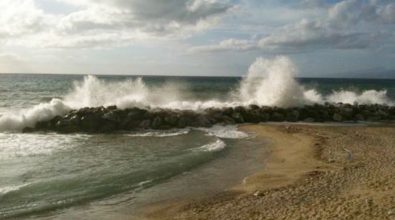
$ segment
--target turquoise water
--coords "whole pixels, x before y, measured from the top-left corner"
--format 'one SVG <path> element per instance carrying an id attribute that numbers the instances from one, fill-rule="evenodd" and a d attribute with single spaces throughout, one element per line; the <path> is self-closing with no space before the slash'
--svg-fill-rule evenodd
<path id="1" fill-rule="evenodd" d="M 18 129 L 27 124 L 65 112 L 72 108 L 116 104 L 126 107 L 135 106 L 144 106 L 198 109 L 207 106 L 218 106 L 249 103 L 237 99 L 241 78 L 180 77 L 147 77 L 101 76 L 97 78 L 72 75 L 0 75 L 0 217 L 30 217 L 65 209 L 82 205 L 131 192 L 142 193 L 148 190 L 157 189 L 165 182 L 186 172 L 192 172 L 196 169 L 219 160 L 231 149 L 241 149 L 246 143 L 240 140 L 246 139 L 246 134 L 237 131 L 236 127 L 216 127 L 209 129 L 190 128 L 182 130 L 134 132 L 110 134 L 68 134 L 43 133 L 23 134 Z M 332 99 L 373 102 L 390 102 L 395 99 L 395 80 L 307 79 L 296 79 L 307 91 L 312 89 L 321 95 L 322 99 L 328 96 L 328 101 Z M 54 219 L 60 213 L 56 212 L 49 217 Z M 54 98 L 59 100 L 58 104 L 50 103 Z M 364 91 L 371 91 L 364 95 Z"/>

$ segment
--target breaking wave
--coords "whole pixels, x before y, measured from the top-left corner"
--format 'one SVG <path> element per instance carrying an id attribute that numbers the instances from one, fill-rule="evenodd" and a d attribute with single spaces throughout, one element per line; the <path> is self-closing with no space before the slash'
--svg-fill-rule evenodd
<path id="1" fill-rule="evenodd" d="M 210 128 L 193 128 L 196 130 L 202 131 L 206 133 L 206 135 L 210 136 L 214 136 L 218 138 L 227 139 L 240 139 L 247 138 L 249 135 L 246 133 L 239 130 L 237 126 L 233 125 L 222 126 L 218 125 L 215 125 Z M 161 131 L 157 131 L 139 132 L 130 134 L 126 134 L 126 136 L 135 137 L 171 137 L 189 134 L 190 133 L 192 129 L 191 128 L 188 128 L 184 129 L 176 129 Z"/>
<path id="2" fill-rule="evenodd" d="M 69 149 L 73 144 L 75 142 L 82 142 L 87 140 L 92 136 L 85 134 L 72 134 L 74 135 L 51 134 L 52 138 L 48 138 L 48 135 L 44 134 L 18 134 L 20 133 L 8 134 L 0 133 L 0 161 L 15 158 L 32 157 L 52 154 L 53 152 L 57 152 Z"/>
<path id="3" fill-rule="evenodd" d="M 11 186 L 0 187 L 0 196 L 2 196 L 8 193 L 12 192 L 17 191 L 22 188 L 29 185 L 29 183 L 27 183 L 19 185 Z"/>
<path id="4" fill-rule="evenodd" d="M 200 128 L 198 129 L 205 132 L 210 136 L 215 136 L 219 138 L 228 139 L 238 139 L 247 138 L 248 136 L 248 134 L 244 132 L 238 130 L 237 126 L 230 126 L 232 125 L 226 126 L 222 126 L 216 125 L 210 128 Z"/>
<path id="5" fill-rule="evenodd" d="M 185 135 L 189 133 L 190 131 L 190 129 L 186 128 L 188 129 L 181 129 L 166 131 L 157 131 L 143 132 L 139 133 L 127 134 L 127 136 L 134 137 L 172 137 L 181 135 Z"/>
<path id="6" fill-rule="evenodd" d="M 219 139 L 216 140 L 216 141 L 202 146 L 197 149 L 199 151 L 213 152 L 217 152 L 222 150 L 225 149 L 226 145 L 225 142 Z"/>
<path id="7" fill-rule="evenodd" d="M 115 105 L 119 108 L 139 107 L 144 108 L 161 108 L 199 110 L 214 107 L 220 108 L 224 107 L 243 106 L 252 104 L 283 107 L 298 106 L 308 104 L 330 102 L 356 103 L 363 104 L 384 104 L 393 105 L 393 101 L 388 98 L 386 90 L 369 90 L 359 93 L 344 90 L 334 91 L 328 95 L 324 95 L 313 89 L 307 89 L 297 82 L 294 78 L 297 72 L 297 68 L 289 58 L 280 56 L 272 59 L 258 58 L 250 67 L 246 76 L 241 82 L 238 89 L 231 92 L 226 100 L 195 100 L 185 96 L 185 88 L 181 89 L 179 84 L 165 84 L 159 87 L 151 87 L 145 84 L 141 78 L 115 82 L 101 80 L 94 76 L 86 76 L 82 82 L 76 82 L 71 92 L 60 99 L 53 99 L 49 102 L 43 103 L 18 113 L 7 113 L 0 117 L 0 131 L 19 131 L 26 127 L 32 127 L 39 121 L 44 121 L 59 115 L 63 115 L 72 109 L 77 109 L 85 107 L 94 107 Z"/>

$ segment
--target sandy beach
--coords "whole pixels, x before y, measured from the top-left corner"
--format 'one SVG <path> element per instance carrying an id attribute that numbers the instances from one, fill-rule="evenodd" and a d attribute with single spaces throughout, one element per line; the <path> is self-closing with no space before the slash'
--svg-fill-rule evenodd
<path id="1" fill-rule="evenodd" d="M 270 143 L 270 157 L 265 162 L 265 169 L 251 176 L 246 177 L 243 182 L 216 195 L 197 199 L 189 198 L 182 201 L 165 203 L 146 208 L 145 218 L 150 219 L 243 219 L 395 219 L 395 127 L 388 125 L 336 125 L 269 124 L 265 125 L 245 125 L 240 127 L 241 130 L 256 134 L 256 138 L 268 139 Z"/>

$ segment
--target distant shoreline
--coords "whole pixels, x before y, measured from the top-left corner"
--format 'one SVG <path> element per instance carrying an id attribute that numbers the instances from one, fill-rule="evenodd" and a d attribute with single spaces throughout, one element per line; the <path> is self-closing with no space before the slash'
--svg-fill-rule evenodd
<path id="1" fill-rule="evenodd" d="M 277 219 L 347 219 L 390 219 L 395 218 L 395 210 L 393 199 L 395 192 L 395 147 L 394 126 L 385 124 L 374 126 L 323 126 L 288 124 L 278 125 L 251 125 L 241 126 L 241 130 L 256 133 L 258 138 L 270 138 L 272 151 L 264 170 L 246 178 L 242 185 L 235 186 L 232 190 L 245 193 L 225 196 L 213 196 L 206 199 L 185 201 L 173 204 L 165 204 L 161 207 L 150 208 L 146 214 L 146 219 Z"/>

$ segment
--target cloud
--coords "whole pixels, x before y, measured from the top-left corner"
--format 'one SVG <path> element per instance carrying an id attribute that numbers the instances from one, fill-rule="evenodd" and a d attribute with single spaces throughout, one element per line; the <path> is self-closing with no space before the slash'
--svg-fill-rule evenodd
<path id="1" fill-rule="evenodd" d="M 317 20 L 303 20 L 295 24 L 286 26 L 281 28 L 259 41 L 259 46 L 264 49 L 267 48 L 279 48 L 283 47 L 288 48 L 297 48 L 304 49 L 319 48 L 342 49 L 363 49 L 378 46 L 384 41 L 393 35 L 392 31 L 387 31 L 382 27 L 384 20 L 389 20 L 382 9 L 391 5 L 385 5 L 371 4 L 357 0 L 346 0 L 336 4 L 328 9 L 328 14 L 325 18 Z"/>
<path id="2" fill-rule="evenodd" d="M 301 5 L 305 7 L 313 7 L 311 8 L 320 7 L 326 7 L 328 5 L 326 1 L 324 0 L 302 0 L 302 1 Z"/>
<path id="3" fill-rule="evenodd" d="M 395 3 L 394 3 L 386 5 L 384 8 L 381 9 L 380 14 L 383 21 L 387 23 L 391 23 L 394 24 L 395 22 Z"/>
<path id="4" fill-rule="evenodd" d="M 61 20 L 60 25 L 65 28 L 65 31 L 82 31 L 92 29 L 102 29 L 109 30 L 122 28 L 138 30 L 149 33 L 159 35 L 164 35 L 173 34 L 184 29 L 198 28 L 202 26 L 208 26 L 209 24 L 203 25 L 206 23 L 210 23 L 209 19 L 226 12 L 231 6 L 211 0 L 194 0 L 190 1 L 180 0 L 170 0 L 166 1 L 146 0 L 142 1 L 138 0 L 100 0 L 98 1 L 86 1 L 84 5 L 86 9 L 70 14 Z M 64 1 L 71 2 L 69 0 Z"/>
<path id="5" fill-rule="evenodd" d="M 319 8 L 320 15 L 313 17 L 308 17 L 296 22 L 278 27 L 258 40 L 255 45 L 248 43 L 248 48 L 258 48 L 263 51 L 294 52 L 302 52 L 320 49 L 377 49 L 386 45 L 395 43 L 394 38 L 394 28 L 390 25 L 395 24 L 395 3 L 388 3 L 381 1 L 373 1 L 347 0 L 341 1 L 329 7 L 324 1 L 314 0 L 306 0 L 301 3 Z M 228 50 L 233 51 L 239 51 L 244 49 L 230 44 L 224 44 L 229 40 L 225 40 L 215 45 L 191 47 L 193 52 L 203 52 L 224 51 Z M 245 42 L 245 40 L 231 39 L 235 42 Z"/>
<path id="6" fill-rule="evenodd" d="M 304 49 L 302 50 L 311 49 L 320 49 L 324 48 L 335 49 L 365 49 L 374 46 L 388 35 L 388 33 L 374 32 L 367 32 L 349 31 L 349 30 L 333 28 L 330 23 L 323 23 L 315 21 L 303 20 L 296 24 L 284 27 L 269 35 L 261 39 L 258 44 L 261 49 Z"/>
<path id="7" fill-rule="evenodd" d="M 227 12 L 232 6 L 213 0 L 169 0 L 165 1 L 147 0 L 142 1 L 138 0 L 56 0 L 56 1 L 75 6 L 76 10 L 66 14 L 53 15 L 44 11 L 37 6 L 35 0 L 1 0 L 0 7 L 4 9 L 0 16 L 0 39 L 11 45 L 17 45 L 51 47 L 93 47 L 113 44 L 117 45 L 138 40 L 154 38 L 161 39 L 189 37 L 194 33 L 210 28 L 218 22 L 219 17 Z"/>
<path id="8" fill-rule="evenodd" d="M 27 72 L 31 71 L 31 67 L 30 66 L 25 59 L 16 54 L 10 53 L 0 53 L 0 70 L 4 72 L 0 72 L 0 73 L 4 73 L 5 70 L 16 69 L 19 71 L 17 72 Z"/>
<path id="9" fill-rule="evenodd" d="M 217 52 L 230 50 L 245 51 L 256 49 L 257 45 L 256 42 L 248 40 L 228 39 L 223 41 L 222 40 L 219 44 L 213 45 L 199 46 L 193 47 L 189 49 L 189 52 L 194 53 L 201 53 L 208 52 L 206 53 L 213 52 Z"/>
<path id="10" fill-rule="evenodd" d="M 2 0 L 0 3 L 1 12 L 0 17 L 0 38 L 13 37 L 18 37 L 23 35 L 36 33 L 43 30 L 46 24 L 45 19 L 46 21 L 43 11 L 35 7 L 34 1 L 24 0 Z"/>

